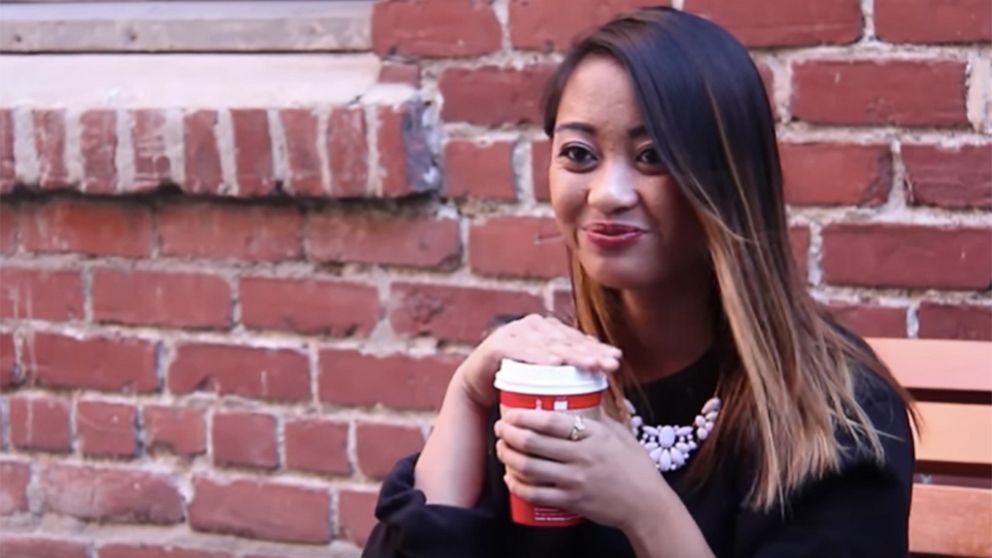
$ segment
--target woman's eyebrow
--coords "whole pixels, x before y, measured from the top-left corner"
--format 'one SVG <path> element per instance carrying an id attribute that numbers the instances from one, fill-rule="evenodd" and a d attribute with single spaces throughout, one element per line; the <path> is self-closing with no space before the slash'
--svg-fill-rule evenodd
<path id="1" fill-rule="evenodd" d="M 638 125 L 628 130 L 628 136 L 632 139 L 636 139 L 648 136 L 648 134 L 645 126 L 643 125 Z"/>
<path id="2" fill-rule="evenodd" d="M 596 131 L 595 127 L 590 124 L 583 122 L 567 122 L 557 126 L 555 129 L 555 133 L 557 133 L 566 130 L 570 130 L 588 134 L 594 136 Z"/>
<path id="3" fill-rule="evenodd" d="M 596 128 L 591 124 L 584 122 L 573 121 L 563 123 L 557 126 L 554 131 L 557 133 L 566 130 L 570 130 L 592 135 L 596 135 Z M 632 139 L 640 138 L 648 135 L 645 125 L 641 124 L 629 129 L 628 136 Z"/>

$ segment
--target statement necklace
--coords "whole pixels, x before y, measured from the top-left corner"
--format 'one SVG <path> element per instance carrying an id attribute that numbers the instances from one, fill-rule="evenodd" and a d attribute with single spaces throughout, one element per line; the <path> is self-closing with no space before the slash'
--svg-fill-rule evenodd
<path id="1" fill-rule="evenodd" d="M 677 470 L 686 464 L 692 452 L 697 449 L 699 443 L 706 439 L 715 427 L 715 423 L 722 403 L 718 397 L 713 397 L 706 402 L 692 424 L 688 426 L 662 425 L 653 426 L 645 425 L 643 419 L 636 413 L 636 409 L 628 399 L 624 399 L 626 407 L 631 416 L 629 424 L 632 433 L 647 452 L 661 472 L 667 472 Z"/>

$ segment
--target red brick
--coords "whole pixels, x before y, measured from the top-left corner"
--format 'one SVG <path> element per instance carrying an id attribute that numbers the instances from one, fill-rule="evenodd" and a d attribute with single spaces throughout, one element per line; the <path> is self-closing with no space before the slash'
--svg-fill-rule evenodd
<path id="1" fill-rule="evenodd" d="M 543 303 L 540 297 L 529 293 L 466 287 L 443 286 L 434 284 L 394 283 L 392 287 L 390 321 L 396 333 L 408 335 L 428 335 L 442 339 L 478 343 L 493 325 L 494 319 L 500 316 L 529 314 L 543 311 Z"/>
<path id="2" fill-rule="evenodd" d="M 380 83 L 393 83 L 409 85 L 415 88 L 420 88 L 420 68 L 417 64 L 409 63 L 386 62 L 381 65 L 377 81 Z"/>
<path id="3" fill-rule="evenodd" d="M 31 463 L 14 461 L 0 461 L 0 515 L 5 515 L 28 512 L 27 488 L 31 478 Z"/>
<path id="4" fill-rule="evenodd" d="M 216 110 L 195 110 L 185 114 L 183 120 L 183 134 L 185 165 L 185 182 L 182 186 L 185 192 L 197 194 L 217 194 L 221 192 L 224 181 L 217 135 L 218 114 Z"/>
<path id="5" fill-rule="evenodd" d="M 79 319 L 83 317 L 83 304 L 82 279 L 78 271 L 6 267 L 0 268 L 0 316 L 4 317 L 55 321 Z"/>
<path id="6" fill-rule="evenodd" d="M 707 18 L 722 26 L 748 47 L 791 46 L 825 44 L 848 44 L 858 40 L 862 31 L 862 18 L 859 0 L 819 0 L 815 2 L 795 2 L 788 0 L 739 0 L 732 2 L 722 2 L 718 0 L 685 0 L 684 10 Z"/>
<path id="7" fill-rule="evenodd" d="M 485 275 L 549 278 L 568 275 L 567 254 L 559 231 L 553 219 L 522 217 L 494 217 L 481 224 L 472 224 L 469 235 L 469 261 L 472 271 Z"/>
<path id="8" fill-rule="evenodd" d="M 263 109 L 232 109 L 230 113 L 233 126 L 237 188 L 238 194 L 242 196 L 263 196 L 272 193 L 275 187 L 273 156 L 267 112 Z"/>
<path id="9" fill-rule="evenodd" d="M 779 120 L 780 116 L 775 98 L 775 71 L 765 63 L 754 61 L 759 72 L 765 90 L 772 114 L 773 120 Z"/>
<path id="10" fill-rule="evenodd" d="M 377 356 L 365 355 L 353 350 L 326 349 L 320 352 L 318 387 L 320 401 L 335 404 L 371 406 L 380 403 L 389 408 L 419 410 L 432 410 L 439 407 L 451 376 L 461 359 L 455 356 L 448 355 L 417 358 L 404 355 Z"/>
<path id="11" fill-rule="evenodd" d="M 376 522 L 374 511 L 378 496 L 376 492 L 363 490 L 341 489 L 338 494 L 338 509 L 339 531 L 340 536 L 355 543 L 359 546 L 364 546 Z"/>
<path id="12" fill-rule="evenodd" d="M 187 343 L 179 346 L 176 351 L 176 356 L 168 372 L 168 387 L 171 392 L 180 395 L 202 390 L 214 391 L 220 395 L 236 395 L 257 399 L 281 401 L 307 401 L 310 396 L 309 364 L 306 355 L 295 350 L 261 348 L 231 345 L 200 343 Z"/>
<path id="13" fill-rule="evenodd" d="M 284 425 L 284 436 L 286 467 L 290 469 L 332 475 L 348 475 L 352 472 L 347 453 L 348 437 L 348 424 L 341 422 L 316 418 L 300 418 L 286 421 Z"/>
<path id="14" fill-rule="evenodd" d="M 298 209 L 290 206 L 247 206 L 210 203 L 172 204 L 162 207 L 159 216 L 159 232 L 161 236 L 161 253 L 166 256 L 173 256 L 214 259 L 232 259 L 254 261 L 275 261 L 300 258 L 302 251 L 300 236 L 301 217 Z"/>
<path id="15" fill-rule="evenodd" d="M 42 508 L 44 512 L 71 516 L 79 519 L 109 522 L 143 524 L 178 524 L 184 519 L 183 499 L 171 478 L 167 475 L 131 469 L 47 463 L 43 465 L 41 476 Z"/>
<path id="16" fill-rule="evenodd" d="M 239 290 L 243 322 L 246 326 L 254 328 L 286 330 L 307 334 L 325 334 L 337 336 L 367 336 L 379 319 L 379 305 L 377 289 L 368 285 L 311 279 L 247 277 L 240 280 Z"/>
<path id="17" fill-rule="evenodd" d="M 327 211 L 311 214 L 306 235 L 309 255 L 313 260 L 322 261 L 368 263 L 422 267 L 441 267 L 450 262 L 456 261 L 460 256 L 458 222 L 453 219 L 436 219 L 429 217 L 405 217 L 364 211 L 348 213 Z"/>
<path id="18" fill-rule="evenodd" d="M 70 321 L 84 318 L 82 278 L 78 270 L 59 270 L 22 268 L 3 266 L 0 270 L 0 316 L 8 318 L 23 319 L 35 319 L 53 321 Z"/>
<path id="19" fill-rule="evenodd" d="M 116 192 L 118 185 L 118 176 L 116 164 L 116 154 L 118 145 L 117 128 L 117 113 L 113 110 L 91 110 L 83 112 L 79 118 L 80 134 L 80 151 L 83 167 L 83 181 L 80 189 L 85 193 L 106 194 Z"/>
<path id="20" fill-rule="evenodd" d="M 369 172 L 368 163 L 369 151 L 364 107 L 359 106 L 334 108 L 330 114 L 326 135 L 328 150 L 328 158 L 331 169 L 331 186 L 332 194 L 337 197 L 366 196 L 369 192 Z"/>
<path id="21" fill-rule="evenodd" d="M 34 130 L 34 145 L 37 155 L 39 167 L 39 186 L 43 189 L 57 189 L 71 186 L 66 165 L 66 149 L 65 110 L 61 109 L 51 110 L 35 109 L 31 111 Z"/>
<path id="22" fill-rule="evenodd" d="M 968 340 L 992 341 L 992 307 L 963 304 L 945 304 L 934 302 L 924 302 L 919 306 L 918 317 L 919 326 L 918 337 L 925 338 L 960 339 Z"/>
<path id="23" fill-rule="evenodd" d="M 507 200 L 515 200 L 512 160 L 513 143 L 508 141 L 499 141 L 486 145 L 467 140 L 452 140 L 447 143 L 444 150 L 445 180 L 445 194 L 456 197 L 469 196 L 488 199 Z"/>
<path id="24" fill-rule="evenodd" d="M 412 454 L 420 450 L 424 443 L 424 438 L 420 428 L 416 426 L 361 422 L 356 426 L 356 442 L 358 466 L 367 477 L 375 479 L 382 479 L 386 477 L 399 459 Z"/>
<path id="25" fill-rule="evenodd" d="M 960 126 L 968 124 L 965 103 L 965 63 L 956 61 L 892 60 L 865 60 L 849 61 L 814 60 L 797 63 L 793 69 L 792 112 L 799 120 L 828 124 L 886 124 L 916 126 Z"/>
<path id="26" fill-rule="evenodd" d="M 884 41 L 892 43 L 966 43 L 992 40 L 992 4 L 986 0 L 874 0 L 874 18 L 876 35 Z"/>
<path id="27" fill-rule="evenodd" d="M 669 3 L 661 0 L 574 0 L 568 4 L 567 9 L 562 9 L 562 5 L 554 0 L 509 0 L 509 21 L 511 42 L 515 48 L 547 51 L 568 49 L 578 38 L 594 30 L 617 15 L 644 6 L 655 6 Z"/>
<path id="28" fill-rule="evenodd" d="M 845 225 L 826 226 L 823 235 L 823 268 L 825 281 L 832 284 L 919 288 L 956 289 L 986 289 L 992 282 L 992 228 L 942 228 L 906 225 Z"/>
<path id="29" fill-rule="evenodd" d="M 808 278 L 808 256 L 810 244 L 810 231 L 807 227 L 801 226 L 796 226 L 789 229 L 789 237 L 791 252 L 802 278 Z"/>
<path id="30" fill-rule="evenodd" d="M 396 197 L 425 192 L 435 188 L 427 179 L 432 163 L 432 154 L 428 145 L 422 122 L 422 107 L 414 103 L 406 103 L 395 107 L 378 106 L 378 119 L 377 142 L 379 165 L 380 194 L 385 197 Z"/>
<path id="31" fill-rule="evenodd" d="M 276 445 L 276 422 L 274 416 L 262 413 L 233 412 L 216 412 L 213 417 L 212 428 L 212 446 L 213 460 L 216 465 L 225 465 L 272 469 L 278 467 L 278 453 Z"/>
<path id="32" fill-rule="evenodd" d="M 289 192 L 301 196 L 321 196 L 325 194 L 317 145 L 318 124 L 316 115 L 310 109 L 284 109 L 279 112 L 285 138 L 287 171 L 286 181 Z"/>
<path id="33" fill-rule="evenodd" d="M 15 167 L 14 144 L 15 133 L 13 111 L 9 109 L 4 109 L 0 111 L 0 193 L 5 193 L 12 190 L 15 179 L 16 172 Z"/>
<path id="34" fill-rule="evenodd" d="M 36 397 L 19 395 L 9 398 L 10 444 L 18 449 L 58 452 L 62 453 L 71 451 L 70 412 L 68 400 L 47 396 Z"/>
<path id="35" fill-rule="evenodd" d="M 40 385 L 61 388 L 80 388 L 125 393 L 149 393 L 157 390 L 158 384 L 155 371 L 156 345 L 149 341 L 119 337 L 90 337 L 78 338 L 52 333 L 35 332 L 24 340 L 24 351 L 25 376 Z"/>
<path id="36" fill-rule="evenodd" d="M 535 198 L 539 201 L 550 201 L 549 172 L 551 161 L 551 142 L 544 140 L 532 142 L 531 146 L 533 187 Z"/>
<path id="37" fill-rule="evenodd" d="M 129 185 L 124 185 L 127 191 L 146 191 L 153 190 L 165 182 L 171 180 L 172 164 L 167 154 L 168 142 L 166 138 L 166 128 L 168 124 L 168 119 L 165 111 L 154 109 L 131 110 L 131 136 L 134 155 L 134 182 Z"/>
<path id="38" fill-rule="evenodd" d="M 76 415 L 77 433 L 82 453 L 87 456 L 134 457 L 137 451 L 136 424 L 136 410 L 133 404 L 110 403 L 98 401 L 78 401 L 76 405 Z"/>
<path id="39" fill-rule="evenodd" d="M 162 546 L 158 545 L 119 543 L 113 543 L 100 546 L 95 558 L 234 558 L 231 553 L 220 551 L 205 550 L 169 545 Z"/>
<path id="40" fill-rule="evenodd" d="M 13 253 L 17 250 L 18 238 L 19 211 L 24 207 L 24 204 L 17 203 L 13 203 L 3 200 L 0 204 L 0 254 L 8 255 Z"/>
<path id="41" fill-rule="evenodd" d="M 40 252 L 75 252 L 90 255 L 110 255 L 130 257 L 150 256 L 152 243 L 152 227 L 151 214 L 146 206 L 117 201 L 112 203 L 64 199 L 57 199 L 31 206 L 22 206 L 25 211 L 21 216 L 21 240 L 26 250 Z"/>
<path id="42" fill-rule="evenodd" d="M 231 292 L 225 279 L 215 275 L 101 268 L 93 272 L 92 297 L 93 319 L 97 321 L 138 325 L 157 325 L 180 328 L 224 328 L 230 325 Z"/>
<path id="43" fill-rule="evenodd" d="M 784 178 L 784 190 L 787 203 L 799 205 L 853 205 L 878 206 L 885 202 L 891 189 L 893 179 L 891 154 L 887 145 L 871 145 L 818 143 L 781 143 L 780 148 Z"/>
<path id="44" fill-rule="evenodd" d="M 992 208 L 992 143 L 976 145 L 964 145 L 954 148 L 948 148 L 935 145 L 902 145 L 902 156 L 906 169 L 907 186 L 911 201 L 915 205 L 934 205 L 953 209 L 966 208 Z"/>
<path id="45" fill-rule="evenodd" d="M 493 52 L 499 49 L 502 41 L 500 25 L 489 2 L 481 2 L 473 0 L 385 0 L 374 4 L 372 20 L 372 36 L 373 50 L 381 56 L 393 55 L 427 57 L 443 57 L 476 56 Z"/>
<path id="46" fill-rule="evenodd" d="M 476 68 L 448 68 L 440 75 L 439 88 L 444 98 L 442 117 L 445 121 L 461 121 L 487 125 L 494 124 L 539 123 L 542 119 L 541 95 L 552 71 L 552 67 L 538 65 L 518 69 L 487 66 Z"/>
<path id="47" fill-rule="evenodd" d="M 144 433 L 144 444 L 149 452 L 164 450 L 185 457 L 192 457 L 206 452 L 206 429 L 203 409 L 188 407 L 176 407 L 165 405 L 150 405 L 142 408 L 142 422 Z"/>
<path id="48" fill-rule="evenodd" d="M 330 496 L 325 490 L 306 487 L 249 480 L 239 480 L 227 483 L 198 476 L 193 479 L 195 496 L 189 507 L 189 523 L 194 530 L 229 534 L 248 538 L 300 543 L 325 544 L 331 540 Z"/>
<path id="49" fill-rule="evenodd" d="M 73 541 L 61 540 L 43 537 L 14 535 L 6 532 L 0 540 L 0 556 L 7 558 L 90 558 L 87 551 L 88 547 L 87 543 Z"/>
<path id="50" fill-rule="evenodd" d="M 19 375 L 15 351 L 15 339 L 11 333 L 0 333 L 0 390 L 11 388 L 20 383 Z"/>
<path id="51" fill-rule="evenodd" d="M 842 324 L 862 337 L 906 337 L 906 310 L 902 308 L 883 307 L 863 304 L 831 303 L 829 309 L 832 315 Z"/>

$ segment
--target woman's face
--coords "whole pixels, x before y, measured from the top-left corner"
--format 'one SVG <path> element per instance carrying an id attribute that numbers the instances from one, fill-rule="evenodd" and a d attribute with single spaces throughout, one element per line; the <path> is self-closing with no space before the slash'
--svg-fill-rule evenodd
<path id="1" fill-rule="evenodd" d="M 557 222 L 570 247 L 589 276 L 603 286 L 622 290 L 654 287 L 674 281 L 701 280 L 706 272 L 705 241 L 697 219 L 675 182 L 660 162 L 643 122 L 628 74 L 622 65 L 609 56 L 590 55 L 580 63 L 567 81 L 560 100 L 553 139 L 550 178 L 551 199 Z"/>

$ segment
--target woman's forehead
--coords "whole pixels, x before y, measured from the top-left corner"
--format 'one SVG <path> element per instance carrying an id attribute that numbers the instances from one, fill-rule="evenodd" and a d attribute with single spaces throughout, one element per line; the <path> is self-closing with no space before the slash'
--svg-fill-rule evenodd
<path id="1" fill-rule="evenodd" d="M 629 75 L 624 67 L 612 57 L 601 55 L 591 55 L 578 64 L 564 86 L 556 120 L 557 124 L 576 123 L 588 124 L 598 132 L 620 133 L 627 135 L 628 130 L 641 124 L 642 119 Z"/>

